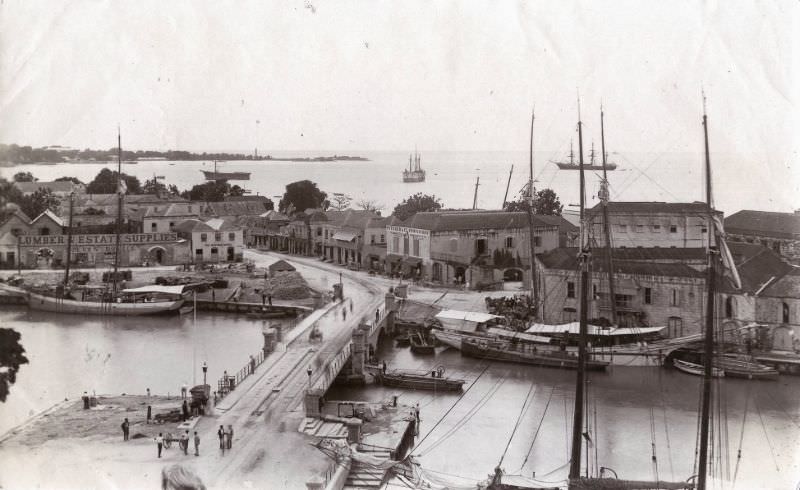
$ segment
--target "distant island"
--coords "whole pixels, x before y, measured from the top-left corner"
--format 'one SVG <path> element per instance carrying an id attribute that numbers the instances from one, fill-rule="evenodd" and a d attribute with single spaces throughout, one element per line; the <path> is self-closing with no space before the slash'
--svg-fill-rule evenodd
<path id="1" fill-rule="evenodd" d="M 96 150 L 88 149 L 82 150 L 59 146 L 49 146 L 38 148 L 13 144 L 0 144 L 0 166 L 31 164 L 78 163 L 117 161 L 117 148 L 112 148 L 105 150 Z M 159 160 L 174 161 L 234 160 L 269 161 L 314 162 L 357 161 L 369 161 L 368 157 L 341 155 L 310 157 L 274 157 L 270 155 L 247 155 L 239 153 L 199 153 L 176 150 L 161 151 L 147 150 L 128 151 L 123 149 L 122 154 L 123 161 L 155 161 Z"/>

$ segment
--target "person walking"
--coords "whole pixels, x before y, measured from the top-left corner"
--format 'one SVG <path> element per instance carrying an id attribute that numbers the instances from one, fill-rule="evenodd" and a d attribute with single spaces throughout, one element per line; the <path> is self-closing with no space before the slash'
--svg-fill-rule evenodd
<path id="1" fill-rule="evenodd" d="M 349 301 L 349 307 L 351 314 L 353 310 L 353 302 L 351 298 Z"/>
<path id="2" fill-rule="evenodd" d="M 347 311 L 344 307 L 342 310 L 343 321 L 346 321 Z"/>
<path id="3" fill-rule="evenodd" d="M 228 427 L 226 434 L 226 441 L 227 449 L 231 450 L 232 446 L 232 442 L 234 434 L 233 426 L 229 424 Z"/>
<path id="4" fill-rule="evenodd" d="M 272 306 L 272 296 L 270 295 L 268 295 L 268 302 L 269 306 Z"/>
<path id="5" fill-rule="evenodd" d="M 182 448 L 185 455 L 188 455 L 189 436 L 189 432 L 187 429 L 184 434 L 181 434 L 180 439 L 180 447 Z"/>
<path id="6" fill-rule="evenodd" d="M 380 320 L 380 310 L 378 309 L 376 309 L 375 316 L 375 320 L 377 324 Z"/>
<path id="7" fill-rule="evenodd" d="M 153 406 L 149 405 L 147 407 L 146 423 L 148 426 L 151 422 L 152 416 L 152 407 Z"/>
<path id="8" fill-rule="evenodd" d="M 263 292 L 263 290 L 261 294 L 262 300 L 262 306 L 265 306 L 266 304 L 266 293 Z"/>
<path id="9" fill-rule="evenodd" d="M 129 422 L 127 418 L 126 417 L 121 425 L 121 426 L 123 434 L 123 441 L 128 441 L 129 439 Z"/>
<path id="10" fill-rule="evenodd" d="M 184 399 L 182 405 L 182 416 L 184 423 L 189 417 L 189 412 L 187 400 Z"/>
<path id="11" fill-rule="evenodd" d="M 154 439 L 157 445 L 158 457 L 159 458 L 161 458 L 161 454 L 163 446 L 163 442 L 164 442 L 162 433 L 158 433 L 160 434 Z"/>
<path id="12" fill-rule="evenodd" d="M 224 428 L 223 425 L 220 425 L 217 433 L 219 438 L 220 449 L 221 449 L 223 453 L 224 455 L 225 445 L 225 435 L 226 433 Z"/>
<path id="13" fill-rule="evenodd" d="M 255 359 L 253 355 L 250 355 L 250 359 L 249 363 L 250 367 L 250 374 L 253 374 L 255 370 L 256 364 L 256 363 Z"/>
<path id="14" fill-rule="evenodd" d="M 196 430 L 194 433 L 194 442 L 195 452 L 195 456 L 199 456 L 199 450 L 200 438 Z"/>

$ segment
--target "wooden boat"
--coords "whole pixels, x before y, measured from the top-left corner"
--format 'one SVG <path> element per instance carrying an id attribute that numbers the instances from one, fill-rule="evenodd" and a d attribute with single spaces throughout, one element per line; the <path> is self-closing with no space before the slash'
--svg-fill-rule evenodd
<path id="1" fill-rule="evenodd" d="M 462 338 L 461 349 L 462 355 L 488 360 L 519 363 L 538 366 L 571 369 L 578 369 L 578 357 L 571 353 L 564 351 L 541 350 L 535 346 L 523 343 L 499 340 L 466 338 Z M 604 370 L 609 363 L 605 361 L 586 359 L 586 369 L 594 371 Z"/>
<path id="2" fill-rule="evenodd" d="M 182 290 L 182 286 L 155 286 L 151 289 L 147 288 L 138 288 L 134 290 L 125 290 L 118 301 L 84 301 L 47 295 L 4 284 L 0 284 L 1 289 L 23 295 L 30 309 L 42 311 L 71 314 L 98 315 L 134 316 L 177 313 L 183 304 L 185 300 L 177 290 Z M 126 291 L 136 291 L 140 294 L 147 290 L 152 294 L 163 294 L 162 299 L 151 301 L 137 301 L 137 295 L 132 293 L 125 294 Z M 164 288 L 171 288 L 175 290 L 170 298 Z"/>
<path id="3" fill-rule="evenodd" d="M 593 146 L 590 153 L 590 163 L 582 165 L 583 171 L 612 171 L 617 168 L 617 164 L 612 162 L 605 161 L 600 164 L 595 164 L 595 154 Z M 575 162 L 574 154 L 571 143 L 570 149 L 569 162 L 553 161 L 550 162 L 553 163 L 561 170 L 580 170 L 581 168 L 581 164 Z"/>
<path id="4" fill-rule="evenodd" d="M 674 359 L 673 364 L 675 368 L 685 373 L 700 376 L 704 376 L 704 366 L 702 365 L 689 362 L 678 359 Z M 726 372 L 721 369 L 714 367 L 712 370 L 712 377 L 724 377 Z"/>
<path id="5" fill-rule="evenodd" d="M 439 377 L 437 371 L 432 371 L 436 376 L 397 371 L 384 374 L 381 370 L 374 374 L 376 382 L 384 386 L 412 389 L 442 391 L 461 391 L 465 380 Z"/>
<path id="6" fill-rule="evenodd" d="M 725 356 L 715 359 L 714 366 L 724 371 L 726 377 L 731 377 L 749 379 L 774 380 L 778 379 L 779 373 L 776 369 L 754 361 L 738 357 L 728 357 Z"/>
<path id="7" fill-rule="evenodd" d="M 222 172 L 202 171 L 206 180 L 212 181 L 223 180 L 250 180 L 250 172 Z"/>
<path id="8" fill-rule="evenodd" d="M 194 312 L 194 306 L 189 305 L 187 306 L 181 306 L 179 309 L 179 314 L 182 315 L 186 315 L 191 313 Z"/>
<path id="9" fill-rule="evenodd" d="M 260 319 L 270 319 L 283 318 L 287 316 L 284 311 L 262 310 L 264 311 L 252 311 L 247 313 L 248 317 Z"/>
<path id="10" fill-rule="evenodd" d="M 415 334 L 410 334 L 409 337 L 410 347 L 412 352 L 418 354 L 432 354 L 436 351 L 433 343 L 427 341 L 419 332 Z"/>

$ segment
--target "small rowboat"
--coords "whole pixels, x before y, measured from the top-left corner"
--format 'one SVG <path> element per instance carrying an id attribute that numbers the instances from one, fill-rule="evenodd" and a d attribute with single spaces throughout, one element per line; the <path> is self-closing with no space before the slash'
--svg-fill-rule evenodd
<path id="1" fill-rule="evenodd" d="M 689 362 L 677 359 L 673 359 L 673 364 L 675 368 L 685 373 L 700 376 L 704 376 L 704 366 L 702 365 Z M 712 367 L 712 377 L 725 377 L 725 371 L 716 367 Z"/>
<path id="2" fill-rule="evenodd" d="M 443 391 L 461 391 L 465 380 L 441 377 L 441 375 L 435 371 L 428 375 L 424 375 L 412 373 L 396 371 L 385 374 L 379 371 L 374 374 L 376 382 L 384 386 L 412 389 Z"/>

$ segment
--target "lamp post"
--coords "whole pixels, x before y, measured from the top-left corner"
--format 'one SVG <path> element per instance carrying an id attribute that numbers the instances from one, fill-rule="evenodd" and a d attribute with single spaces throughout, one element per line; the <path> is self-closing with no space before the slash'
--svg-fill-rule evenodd
<path id="1" fill-rule="evenodd" d="M 205 360 L 202 365 L 202 369 L 204 378 L 203 379 L 203 384 L 206 385 L 207 383 L 207 372 L 208 368 L 207 363 Z"/>
<path id="2" fill-rule="evenodd" d="M 310 367 L 307 369 L 308 381 L 308 389 L 310 392 L 311 388 L 311 379 L 313 372 L 311 368 Z"/>

